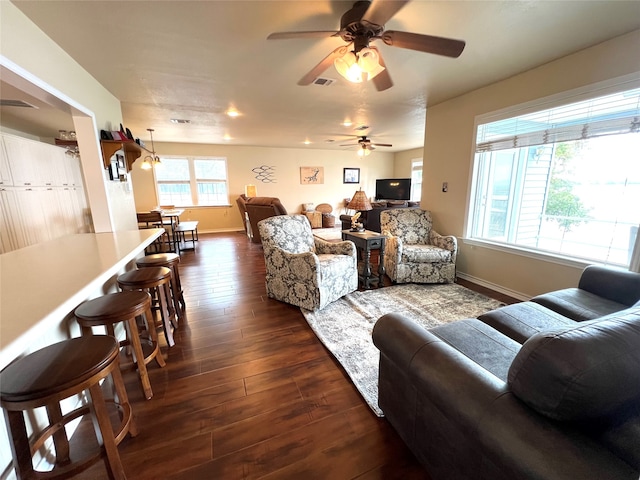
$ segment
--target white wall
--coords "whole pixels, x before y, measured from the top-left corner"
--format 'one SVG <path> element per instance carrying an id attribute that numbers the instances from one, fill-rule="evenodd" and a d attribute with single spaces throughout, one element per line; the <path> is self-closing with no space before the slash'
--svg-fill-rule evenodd
<path id="1" fill-rule="evenodd" d="M 303 203 L 328 203 L 333 206 L 333 212 L 337 219 L 344 210 L 344 199 L 352 197 L 355 191 L 362 188 L 370 198 L 375 195 L 375 179 L 394 176 L 394 157 L 393 153 L 375 152 L 364 158 L 357 156 L 356 151 L 340 151 L 297 148 L 293 149 L 223 145 L 156 143 L 156 154 L 161 155 L 223 156 L 227 158 L 230 207 L 220 207 L 188 209 L 184 215 L 184 220 L 199 220 L 199 231 L 243 230 L 241 219 L 235 200 L 243 192 L 246 184 L 256 184 L 258 196 L 278 197 L 289 213 L 300 213 Z M 140 169 L 141 159 L 134 164 L 132 176 L 137 211 L 146 211 L 158 205 L 151 171 Z M 300 169 L 304 166 L 322 166 L 324 170 L 324 184 L 300 184 Z M 344 167 L 360 169 L 360 184 L 343 184 L 343 171 Z M 252 169 L 263 166 L 272 167 L 274 182 L 262 182 Z"/>
<path id="2" fill-rule="evenodd" d="M 428 108 L 426 118 L 422 202 L 433 212 L 435 228 L 442 234 L 453 234 L 462 238 L 465 221 L 469 183 L 472 174 L 474 119 L 478 115 L 625 75 L 637 75 L 640 79 L 640 56 L 637 49 L 640 44 L 640 29 L 502 81 Z M 458 260 L 458 272 L 472 279 L 527 297 L 555 289 L 576 285 L 582 269 L 466 244 L 462 240 Z M 448 181 L 449 187 L 447 194 L 441 191 L 442 181 Z"/>
<path id="3" fill-rule="evenodd" d="M 103 169 L 98 139 L 99 128 L 109 129 L 123 121 L 120 102 L 46 35 L 9 1 L 0 1 L 0 62 L 4 80 L 50 103 L 73 116 L 81 153 L 83 170 L 96 231 L 112 231 L 136 228 L 135 209 L 132 194 L 123 187 L 109 184 L 107 172 Z M 41 98 L 43 92 L 48 93 Z"/>

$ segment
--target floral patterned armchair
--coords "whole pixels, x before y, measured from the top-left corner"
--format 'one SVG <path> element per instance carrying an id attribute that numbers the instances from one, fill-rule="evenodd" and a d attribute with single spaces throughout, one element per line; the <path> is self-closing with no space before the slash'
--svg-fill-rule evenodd
<path id="1" fill-rule="evenodd" d="M 264 252 L 266 268 L 266 289 L 269 297 L 312 311 L 317 310 L 358 288 L 357 256 L 355 245 L 351 241 L 327 242 L 313 236 L 309 222 L 304 215 L 280 215 L 261 220 L 258 224 Z"/>
<path id="2" fill-rule="evenodd" d="M 457 252 L 457 239 L 453 236 L 442 236 L 432 229 L 432 221 L 431 212 L 419 209 L 394 209 L 381 212 L 381 229 L 383 234 L 387 236 L 384 260 L 384 264 L 387 274 L 394 283 L 451 283 L 455 281 L 455 264 Z"/>

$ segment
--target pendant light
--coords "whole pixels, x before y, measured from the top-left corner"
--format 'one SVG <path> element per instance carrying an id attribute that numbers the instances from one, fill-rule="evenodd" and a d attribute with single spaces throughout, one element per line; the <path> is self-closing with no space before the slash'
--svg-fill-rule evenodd
<path id="1" fill-rule="evenodd" d="M 148 170 L 162 165 L 160 160 L 158 156 L 156 155 L 155 150 L 153 138 L 153 133 L 154 129 L 147 128 L 150 134 L 152 154 L 150 157 L 150 155 L 146 155 L 141 166 L 142 169 Z"/>

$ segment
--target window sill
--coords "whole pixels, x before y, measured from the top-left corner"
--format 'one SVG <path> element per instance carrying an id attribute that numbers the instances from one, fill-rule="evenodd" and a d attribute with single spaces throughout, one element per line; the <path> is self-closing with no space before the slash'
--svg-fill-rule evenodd
<path id="1" fill-rule="evenodd" d="M 198 209 L 217 208 L 229 208 L 233 205 L 229 204 L 222 204 L 220 205 L 176 205 L 175 208 L 178 209 Z"/>
<path id="2" fill-rule="evenodd" d="M 543 252 L 516 246 L 476 239 L 466 238 L 462 238 L 462 242 L 469 245 L 481 247 L 502 252 L 526 257 L 542 261 L 575 268 L 582 269 L 589 265 L 595 264 L 604 265 L 602 262 L 578 259 L 548 252 Z"/>

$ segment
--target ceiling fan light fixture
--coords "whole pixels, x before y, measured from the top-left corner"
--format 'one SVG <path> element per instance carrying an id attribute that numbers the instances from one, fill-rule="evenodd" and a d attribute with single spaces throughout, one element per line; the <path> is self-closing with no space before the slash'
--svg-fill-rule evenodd
<path id="1" fill-rule="evenodd" d="M 379 57 L 376 51 L 372 49 L 368 48 L 364 48 L 359 51 L 358 57 L 358 63 L 363 71 L 368 73 L 376 69 L 379 65 Z"/>
<path id="2" fill-rule="evenodd" d="M 335 67 L 339 74 L 352 83 L 359 83 L 370 80 L 386 69 L 380 65 L 380 58 L 378 52 L 372 48 L 364 47 L 357 54 L 353 51 L 349 51 L 342 57 L 337 58 L 334 62 Z"/>
<path id="3" fill-rule="evenodd" d="M 371 151 L 364 145 L 362 145 L 362 147 L 358 150 L 357 154 L 362 157 L 370 155 Z"/>
<path id="4" fill-rule="evenodd" d="M 353 51 L 349 51 L 343 56 L 338 58 L 334 61 L 334 65 L 339 74 L 352 83 L 361 83 L 363 80 L 362 70 L 358 63 L 358 59 L 356 55 Z"/>

